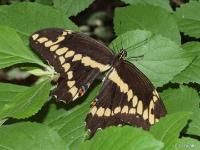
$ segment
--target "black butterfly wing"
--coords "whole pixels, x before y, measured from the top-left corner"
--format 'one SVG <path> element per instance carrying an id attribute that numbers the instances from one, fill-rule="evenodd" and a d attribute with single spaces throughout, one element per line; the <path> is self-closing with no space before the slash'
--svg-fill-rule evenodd
<path id="1" fill-rule="evenodd" d="M 60 78 L 59 78 L 57 87 L 53 94 L 57 99 L 65 102 L 69 102 L 78 98 L 83 95 L 95 78 L 102 72 L 108 70 L 111 66 L 113 59 L 114 61 L 114 56 L 105 45 L 83 34 L 74 32 L 67 30 L 55 28 L 50 29 L 44 29 L 33 34 L 30 38 L 30 44 L 31 48 L 35 50 L 44 59 L 52 66 L 54 67 L 55 71 L 60 74 Z"/>
<path id="2" fill-rule="evenodd" d="M 166 110 L 157 92 L 151 83 L 145 75 L 141 72 L 132 64 L 126 61 L 122 60 L 117 63 L 110 72 L 107 77 L 104 83 L 101 91 L 94 102 L 89 113 L 86 118 L 86 126 L 90 131 L 92 135 L 95 133 L 98 128 L 104 128 L 111 125 L 122 125 L 129 124 L 134 126 L 141 127 L 148 130 L 151 125 L 155 124 L 160 118 L 166 114 Z"/>

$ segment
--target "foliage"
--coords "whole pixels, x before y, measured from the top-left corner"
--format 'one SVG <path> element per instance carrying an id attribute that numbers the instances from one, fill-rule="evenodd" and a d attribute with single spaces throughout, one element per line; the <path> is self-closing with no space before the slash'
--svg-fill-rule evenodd
<path id="1" fill-rule="evenodd" d="M 116 51 L 122 48 L 127 49 L 128 54 L 127 59 L 138 67 L 153 83 L 157 87 L 168 112 L 167 116 L 163 118 L 155 125 L 149 131 L 145 131 L 139 128 L 127 126 L 121 127 L 110 127 L 104 130 L 97 132 L 93 138 L 87 139 L 87 134 L 84 121 L 92 100 L 94 99 L 100 89 L 101 85 L 94 84 L 95 87 L 89 90 L 87 94 L 77 102 L 67 105 L 67 106 L 50 101 L 49 94 L 53 87 L 51 85 L 53 70 L 29 48 L 28 37 L 34 32 L 40 29 L 51 27 L 66 28 L 77 31 L 80 29 L 68 18 L 76 15 L 87 8 L 95 0 L 79 0 L 75 1 L 69 0 L 57 0 L 45 1 L 37 0 L 34 2 L 18 2 L 8 5 L 0 5 L 0 68 L 16 67 L 20 66 L 32 74 L 38 76 L 38 81 L 32 86 L 25 86 L 8 83 L 0 83 L 0 149 L 4 150 L 9 149 L 32 149 L 43 150 L 50 149 L 59 150 L 66 149 L 70 150 L 77 149 L 100 149 L 104 150 L 109 149 L 149 149 L 153 150 L 166 149 L 186 149 L 187 147 L 199 149 L 200 145 L 198 140 L 200 137 L 200 117 L 199 103 L 200 71 L 199 67 L 200 61 L 200 45 L 198 41 L 190 40 L 191 42 L 182 43 L 184 35 L 188 35 L 195 38 L 200 38 L 199 18 L 200 2 L 196 1 L 192 1 L 175 10 L 172 9 L 168 0 L 123 0 L 128 6 L 116 8 L 113 19 L 114 21 L 114 31 L 117 36 L 110 44 L 110 48 Z M 185 33 L 181 36 L 180 32 Z"/>
<path id="2" fill-rule="evenodd" d="M 181 8 L 177 9 L 177 10 L 174 15 L 175 15 L 176 20 L 178 25 L 181 32 L 183 32 L 188 35 L 198 38 L 200 38 L 200 10 L 199 12 L 200 3 L 196 1 L 192 1 L 194 2 L 191 2 L 182 6 Z"/>
<path id="3" fill-rule="evenodd" d="M 163 142 L 165 145 L 165 147 L 163 149 L 167 150 L 172 149 L 174 149 L 174 147 L 178 139 L 180 133 L 183 128 L 187 122 L 190 116 L 190 113 L 186 112 L 177 112 L 179 113 L 175 113 L 167 115 L 165 118 L 161 118 L 161 121 L 156 124 L 156 125 L 152 127 L 150 132 L 159 140 Z"/>
<path id="4" fill-rule="evenodd" d="M 20 123 L 18 123 L 1 127 L 0 130 L 0 147 L 2 150 L 11 149 L 19 150 L 26 149 L 34 150 L 39 149 L 43 149 L 54 150 L 56 149 L 61 150 L 65 150 L 65 143 L 64 141 L 55 131 L 44 125 L 36 123 L 24 122 Z"/>
<path id="5" fill-rule="evenodd" d="M 97 144 L 99 148 L 100 149 L 120 150 L 122 150 L 120 149 L 129 150 L 136 150 L 134 149 L 141 150 L 150 150 L 148 149 L 158 150 L 162 148 L 164 146 L 163 143 L 157 140 L 148 132 L 144 131 L 140 128 L 134 128 L 125 126 L 123 127 L 110 127 L 106 129 L 105 130 L 104 132 L 100 132 L 96 134 L 96 135 L 92 140 L 85 142 L 81 144 L 81 148 L 84 150 L 91 150 L 96 149 Z"/>
<path id="6" fill-rule="evenodd" d="M 144 4 L 149 4 L 154 6 L 158 6 L 170 12 L 172 12 L 172 9 L 169 3 L 169 0 L 150 0 L 152 1 L 146 0 L 121 0 L 128 4 L 139 4 L 137 3 Z"/>
<path id="7" fill-rule="evenodd" d="M 77 1 L 71 0 L 56 0 L 52 1 L 54 2 L 54 7 L 60 10 L 64 11 L 67 16 L 72 16 L 76 15 L 81 11 L 87 8 L 94 0 L 75 0 Z"/>
<path id="8" fill-rule="evenodd" d="M 136 5 L 135 4 L 125 7 L 116 9 L 114 19 L 114 28 L 117 35 L 119 35 L 125 32 L 132 30 L 138 29 L 151 31 L 152 33 L 159 34 L 170 39 L 178 44 L 180 44 L 180 36 L 179 32 L 178 27 L 175 20 L 174 19 L 172 14 L 164 9 L 163 9 L 159 7 L 147 4 L 140 4 L 140 3 Z M 149 19 L 150 16 L 154 16 L 150 18 Z"/>
<path id="9" fill-rule="evenodd" d="M 28 88 L 22 92 L 18 92 L 18 90 L 13 97 L 8 102 L 4 103 L 4 105 L 0 111 L 0 119 L 11 117 L 19 119 L 28 117 L 36 113 L 48 99 L 49 92 L 51 87 L 49 80 L 46 80 L 41 83 Z M 7 85 L 5 84 L 3 85 L 6 90 L 7 86 Z M 9 94 L 9 91 L 5 91 L 3 92 Z M 20 88 L 22 87 L 18 87 L 16 88 Z M 10 86 L 9 84 L 8 86 Z"/>
<path id="10" fill-rule="evenodd" d="M 193 56 L 193 60 L 192 61 L 183 71 L 176 75 L 172 81 L 173 82 L 182 83 L 180 84 L 184 83 L 187 83 L 191 82 L 196 83 L 200 83 L 199 80 L 200 82 L 200 74 L 199 76 L 200 68 L 200 43 L 198 42 L 192 41 L 194 42 L 188 42 L 182 45 L 182 47 L 188 54 L 189 55 Z"/>

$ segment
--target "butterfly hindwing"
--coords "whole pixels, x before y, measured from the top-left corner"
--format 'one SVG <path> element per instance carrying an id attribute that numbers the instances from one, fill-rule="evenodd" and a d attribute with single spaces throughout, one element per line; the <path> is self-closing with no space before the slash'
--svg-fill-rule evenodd
<path id="1" fill-rule="evenodd" d="M 30 38 L 30 46 L 44 59 L 52 66 L 53 66 L 56 72 L 60 74 L 60 77 L 58 81 L 57 89 L 53 93 L 57 99 L 65 102 L 69 102 L 74 100 L 83 95 L 89 87 L 95 78 L 97 78 L 101 72 L 108 70 L 111 66 L 114 56 L 108 49 L 107 47 L 93 39 L 83 34 L 74 32 L 68 30 L 53 28 L 51 29 L 47 29 L 41 30 L 33 34 Z"/>
<path id="2" fill-rule="evenodd" d="M 122 60 L 117 63 L 108 75 L 99 94 L 96 99 L 91 108 L 90 112 L 86 118 L 86 126 L 90 131 L 92 135 L 95 133 L 98 128 L 104 128 L 111 125 L 123 125 L 128 124 L 144 128 L 145 129 L 149 129 L 149 127 L 157 122 L 160 118 L 166 114 L 166 111 L 162 102 L 158 94 L 153 86 L 144 74 L 141 73 L 135 66 L 131 64 L 126 61 Z"/>

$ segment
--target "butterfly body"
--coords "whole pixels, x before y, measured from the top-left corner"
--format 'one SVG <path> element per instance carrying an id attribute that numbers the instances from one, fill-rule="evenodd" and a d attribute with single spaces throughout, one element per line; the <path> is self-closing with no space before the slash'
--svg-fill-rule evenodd
<path id="1" fill-rule="evenodd" d="M 132 64 L 125 60 L 127 54 L 126 50 L 122 50 L 117 54 L 115 54 L 103 44 L 83 34 L 61 29 L 44 29 L 33 34 L 30 38 L 30 46 L 39 53 L 41 57 L 48 61 L 50 65 L 54 67 L 55 71 L 59 73 L 60 77 L 58 80 L 58 85 L 53 94 L 56 96 L 58 101 L 71 102 L 84 95 L 94 80 L 103 73 L 107 72 L 104 78 L 103 85 L 99 93 L 91 106 L 91 109 L 86 118 L 86 128 L 90 130 L 91 134 L 95 133 L 97 129 L 113 125 L 123 125 L 127 124 L 134 125 L 148 129 L 152 125 L 156 123 L 160 118 L 166 114 L 165 108 L 157 92 L 147 77 Z"/>

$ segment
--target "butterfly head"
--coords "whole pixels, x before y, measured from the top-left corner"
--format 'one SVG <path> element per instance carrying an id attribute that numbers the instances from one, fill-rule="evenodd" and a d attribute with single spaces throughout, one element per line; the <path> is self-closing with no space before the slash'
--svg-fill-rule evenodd
<path id="1" fill-rule="evenodd" d="M 121 49 L 118 55 L 119 60 L 120 59 L 125 59 L 123 58 L 127 57 L 127 51 L 125 49 Z"/>

